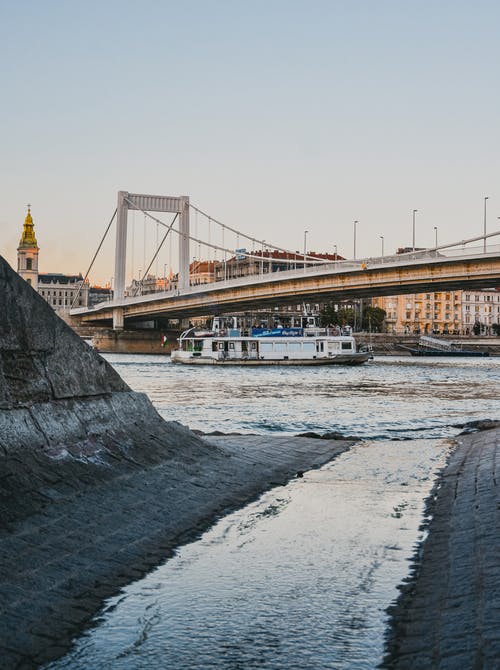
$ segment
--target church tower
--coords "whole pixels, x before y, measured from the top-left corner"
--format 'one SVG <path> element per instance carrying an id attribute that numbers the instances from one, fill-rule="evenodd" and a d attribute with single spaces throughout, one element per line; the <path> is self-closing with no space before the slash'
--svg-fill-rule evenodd
<path id="1" fill-rule="evenodd" d="M 33 220 L 30 211 L 30 205 L 28 205 L 28 211 L 25 219 L 22 236 L 17 250 L 18 254 L 18 274 L 24 279 L 37 291 L 38 282 L 38 261 L 39 249 L 35 235 Z"/>

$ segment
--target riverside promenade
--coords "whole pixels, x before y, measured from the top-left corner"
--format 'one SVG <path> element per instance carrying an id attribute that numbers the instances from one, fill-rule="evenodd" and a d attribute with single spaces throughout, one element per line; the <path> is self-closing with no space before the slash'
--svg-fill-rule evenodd
<path id="1" fill-rule="evenodd" d="M 428 538 L 415 558 L 412 575 L 403 587 L 398 603 L 390 609 L 391 627 L 387 656 L 382 667 L 394 670 L 500 670 L 500 428 L 498 427 L 458 437 L 458 446 L 452 453 L 428 507 L 430 518 Z"/>

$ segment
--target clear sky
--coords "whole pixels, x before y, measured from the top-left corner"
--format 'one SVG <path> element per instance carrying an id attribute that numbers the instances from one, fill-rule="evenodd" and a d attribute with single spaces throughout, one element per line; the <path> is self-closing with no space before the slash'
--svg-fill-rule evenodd
<path id="1" fill-rule="evenodd" d="M 484 196 L 488 195 L 488 230 L 500 229 L 500 3 L 496 0 L 256 0 L 116 1 L 0 0 L 1 135 L 0 158 L 0 252 L 14 265 L 27 202 L 31 203 L 39 246 L 41 271 L 84 272 L 116 205 L 116 191 L 190 196 L 192 202 L 222 221 L 287 248 L 301 249 L 306 228 L 309 249 L 353 255 L 353 220 L 358 219 L 358 256 L 380 253 L 382 234 L 386 253 L 411 243 L 411 210 L 416 208 L 416 246 L 433 245 L 435 225 L 442 243 L 482 234 Z M 111 242 L 91 278 L 105 282 L 114 274 Z M 137 220 L 136 244 L 142 234 Z"/>

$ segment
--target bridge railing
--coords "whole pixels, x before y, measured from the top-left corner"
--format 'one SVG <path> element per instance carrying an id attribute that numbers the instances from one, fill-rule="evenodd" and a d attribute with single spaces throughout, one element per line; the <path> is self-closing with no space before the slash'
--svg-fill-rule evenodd
<path id="1" fill-rule="evenodd" d="M 427 249 L 421 249 L 400 254 L 377 256 L 353 260 L 341 260 L 318 264 L 312 264 L 306 267 L 254 274 L 202 284 L 194 284 L 187 288 L 182 290 L 172 287 L 127 297 L 119 304 L 131 304 L 154 301 L 162 297 L 166 298 L 204 293 L 227 287 L 234 287 L 278 281 L 288 278 L 299 278 L 307 276 L 330 274 L 341 274 L 347 272 L 401 265 L 417 265 L 422 263 L 437 262 L 452 258 L 484 257 L 485 250 L 487 255 L 497 256 L 500 252 L 500 245 L 476 246 L 467 246 L 469 242 L 465 241 L 457 244 Z M 105 308 L 117 303 L 107 301 L 99 303 L 90 308 L 84 308 L 72 310 L 74 314 Z"/>

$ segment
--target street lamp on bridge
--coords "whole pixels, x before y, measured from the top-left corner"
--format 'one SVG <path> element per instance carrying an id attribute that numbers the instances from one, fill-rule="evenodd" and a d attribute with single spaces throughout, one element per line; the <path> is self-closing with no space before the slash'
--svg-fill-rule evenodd
<path id="1" fill-rule="evenodd" d="M 415 252 L 416 245 L 415 242 L 415 216 L 418 211 L 417 209 L 413 209 L 412 212 L 412 242 L 413 252 Z"/>
<path id="2" fill-rule="evenodd" d="M 381 241 L 381 253 L 382 259 L 384 256 L 384 236 L 379 236 Z"/>
<path id="3" fill-rule="evenodd" d="M 438 230 L 437 226 L 434 226 L 435 236 L 435 247 L 437 250 L 438 244 Z"/>
<path id="4" fill-rule="evenodd" d="M 354 221 L 353 230 L 353 258 L 356 259 L 356 238 L 357 224 L 360 222 L 357 220 Z"/>
<path id="5" fill-rule="evenodd" d="M 305 230 L 304 233 L 304 253 L 303 259 L 304 261 L 303 268 L 304 274 L 306 271 L 306 252 L 307 238 L 308 230 Z"/>

